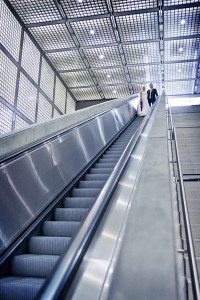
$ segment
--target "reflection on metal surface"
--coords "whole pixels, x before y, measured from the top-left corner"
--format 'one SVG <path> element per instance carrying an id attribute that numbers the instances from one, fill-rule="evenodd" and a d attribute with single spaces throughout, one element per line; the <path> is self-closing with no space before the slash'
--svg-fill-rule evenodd
<path id="1" fill-rule="evenodd" d="M 0 228 L 2 233 L 0 237 L 0 253 L 12 242 L 49 203 L 53 200 L 88 163 L 91 159 L 95 157 L 98 153 L 115 134 L 121 129 L 136 115 L 136 111 L 133 106 L 134 100 L 130 100 L 128 109 L 128 102 L 89 121 L 53 140 L 45 143 L 41 146 L 25 154 L 14 160 L 1 165 L 0 168 L 0 193 L 1 197 L 0 224 Z"/>

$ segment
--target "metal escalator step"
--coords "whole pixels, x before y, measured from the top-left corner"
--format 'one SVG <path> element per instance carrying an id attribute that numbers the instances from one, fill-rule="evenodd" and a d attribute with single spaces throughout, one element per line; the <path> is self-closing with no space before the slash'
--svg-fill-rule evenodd
<path id="1" fill-rule="evenodd" d="M 191 225 L 195 225 L 200 224 L 200 211 L 189 211 L 189 216 Z M 181 222 L 183 225 L 183 215 L 181 211 L 180 214 Z"/>
<path id="2" fill-rule="evenodd" d="M 88 212 L 88 209 L 78 208 L 56 208 L 54 214 L 54 219 L 57 221 L 76 221 L 81 222 L 86 216 Z"/>
<path id="3" fill-rule="evenodd" d="M 71 222 L 63 221 L 45 221 L 43 225 L 43 234 L 47 236 L 67 237 L 71 237 L 77 232 L 79 228 L 81 223 L 79 222 L 75 222 L 69 221 Z"/>
<path id="4" fill-rule="evenodd" d="M 192 235 L 193 239 L 200 239 L 200 225 L 198 224 L 196 225 L 191 225 Z M 185 239 L 185 233 L 183 229 L 182 234 L 182 238 Z"/>
<path id="5" fill-rule="evenodd" d="M 104 157 L 104 158 L 99 159 L 99 161 L 97 162 L 102 163 L 115 163 L 116 164 L 119 158 L 111 158 L 113 157 L 109 158 Z"/>
<path id="6" fill-rule="evenodd" d="M 12 273 L 14 276 L 33 277 L 41 277 L 39 278 L 47 277 L 49 276 L 59 257 L 58 255 L 48 255 L 28 254 L 24 254 L 22 255 L 14 256 L 11 263 Z"/>
<path id="7" fill-rule="evenodd" d="M 111 152 L 108 153 L 107 151 L 106 154 L 103 155 L 102 158 L 106 158 L 107 159 L 112 158 L 119 159 L 121 155 L 119 154 L 114 154 Z"/>
<path id="8" fill-rule="evenodd" d="M 194 191 L 194 192 L 198 191 L 200 194 L 200 182 L 184 182 L 184 185 L 186 192 L 190 191 Z"/>
<path id="9" fill-rule="evenodd" d="M 85 198 L 77 197 L 66 197 L 63 202 L 63 207 L 68 208 L 90 208 L 94 203 L 96 199 L 96 197 L 89 197 Z"/>
<path id="10" fill-rule="evenodd" d="M 34 300 L 44 282 L 46 279 L 44 278 L 26 277 L 27 278 L 15 276 L 11 276 L 9 277 L 5 277 L 0 279 L 0 299 L 5 300 Z"/>
<path id="11" fill-rule="evenodd" d="M 60 255 L 64 253 L 64 252 L 68 247 L 70 243 L 71 239 L 70 237 L 60 237 L 42 236 L 34 236 L 30 238 L 28 243 L 29 253 L 32 254 L 37 254 L 56 255 Z"/>
<path id="12" fill-rule="evenodd" d="M 105 182 L 105 180 L 103 181 L 90 181 L 84 180 L 86 181 L 80 181 L 79 183 L 79 187 L 82 188 L 102 188 L 104 186 Z"/>
<path id="13" fill-rule="evenodd" d="M 188 201 L 191 200 L 200 200 L 200 192 L 198 191 L 186 191 L 186 197 Z"/>
<path id="14" fill-rule="evenodd" d="M 111 173 L 113 170 L 113 168 L 91 168 L 90 170 L 90 174 L 111 174 Z"/>
<path id="15" fill-rule="evenodd" d="M 74 197 L 97 197 L 99 194 L 101 190 L 101 188 L 93 188 L 89 189 L 85 188 L 74 188 L 71 193 L 71 196 Z"/>
<path id="16" fill-rule="evenodd" d="M 116 164 L 116 162 L 108 163 L 101 163 L 103 162 L 99 163 L 99 162 L 95 164 L 94 167 L 97 168 L 114 168 Z"/>
<path id="17" fill-rule="evenodd" d="M 109 177 L 111 175 L 107 174 L 86 174 L 85 176 L 85 180 L 94 181 L 100 181 L 104 180 L 106 181 Z"/>

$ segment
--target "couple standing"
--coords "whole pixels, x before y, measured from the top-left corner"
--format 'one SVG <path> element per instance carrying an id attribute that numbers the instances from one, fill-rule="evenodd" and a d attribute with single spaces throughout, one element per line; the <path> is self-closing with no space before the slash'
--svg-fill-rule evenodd
<path id="1" fill-rule="evenodd" d="M 153 106 L 153 105 L 156 100 L 156 99 L 158 96 L 157 90 L 154 88 L 152 83 L 149 84 L 150 89 L 146 93 L 144 85 L 140 93 L 140 100 L 138 104 L 137 111 L 138 116 L 145 116 L 148 112 L 150 107 Z"/>

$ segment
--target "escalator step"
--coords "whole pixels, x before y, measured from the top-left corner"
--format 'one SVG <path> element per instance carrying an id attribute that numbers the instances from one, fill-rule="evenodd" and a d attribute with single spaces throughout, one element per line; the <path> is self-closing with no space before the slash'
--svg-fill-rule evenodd
<path id="1" fill-rule="evenodd" d="M 70 197 L 66 197 L 63 202 L 63 206 L 66 208 L 90 208 L 94 203 L 96 199 L 95 197 L 89 197 L 85 198 L 75 197 L 74 198 Z"/>
<path id="2" fill-rule="evenodd" d="M 54 213 L 54 219 L 57 221 L 76 221 L 81 222 L 86 216 L 88 212 L 88 209 L 78 208 L 56 208 L 55 212 Z"/>
<path id="3" fill-rule="evenodd" d="M 106 181 L 109 177 L 111 175 L 107 174 L 86 174 L 85 176 L 85 180 L 94 181 L 104 181 L 102 180 Z"/>
<path id="4" fill-rule="evenodd" d="M 119 159 L 120 155 L 121 154 L 112 154 L 112 152 L 108 152 L 110 153 L 106 152 L 107 153 L 102 156 L 102 160 L 104 158 L 110 159 L 109 158 L 113 159 L 111 158 L 115 159 Z"/>
<path id="5" fill-rule="evenodd" d="M 39 291 L 45 280 L 45 278 L 41 278 L 27 277 L 28 278 L 14 276 L 10 277 L 0 278 L 0 299 L 7 300 L 31 300 L 35 299 L 36 296 Z"/>
<path id="6" fill-rule="evenodd" d="M 48 277 L 59 257 L 60 256 L 54 255 L 48 255 L 28 254 L 24 254 L 22 255 L 14 256 L 11 265 L 12 270 L 12 274 L 15 276 L 32 277 L 38 277 L 42 278 L 44 277 Z"/>
<path id="7" fill-rule="evenodd" d="M 102 188 L 104 186 L 105 182 L 106 181 L 80 181 L 79 183 L 79 187 L 82 188 Z"/>
<path id="8" fill-rule="evenodd" d="M 43 234 L 47 236 L 67 237 L 71 237 L 77 232 L 79 228 L 81 223 L 79 222 L 75 222 L 57 221 L 45 221 L 43 225 Z"/>
<path id="9" fill-rule="evenodd" d="M 109 158 L 104 157 L 105 158 L 98 159 L 100 160 L 97 162 L 101 163 L 115 163 L 116 164 L 118 160 L 118 158 L 111 158 L 113 157 Z"/>
<path id="10" fill-rule="evenodd" d="M 100 188 L 91 189 L 83 188 L 74 188 L 72 191 L 71 195 L 73 196 L 71 197 L 97 197 L 101 190 Z"/>
<path id="11" fill-rule="evenodd" d="M 90 174 L 111 174 L 111 173 L 113 170 L 113 168 L 91 168 L 90 170 Z"/>
<path id="12" fill-rule="evenodd" d="M 61 237 L 41 236 L 34 236 L 32 237 L 31 237 L 28 243 L 29 249 L 29 253 L 33 254 L 37 254 L 56 255 L 60 255 L 64 253 L 64 252 L 68 247 L 70 243 L 71 239 L 70 237 Z"/>
<path id="13" fill-rule="evenodd" d="M 100 162 L 102 163 L 97 163 L 93 166 L 96 168 L 114 168 L 114 167 L 116 164 L 116 162 L 108 163 L 104 163 Z"/>

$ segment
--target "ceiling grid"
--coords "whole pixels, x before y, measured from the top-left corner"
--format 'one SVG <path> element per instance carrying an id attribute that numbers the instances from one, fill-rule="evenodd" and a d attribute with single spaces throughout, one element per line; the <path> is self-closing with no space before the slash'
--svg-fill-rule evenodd
<path id="1" fill-rule="evenodd" d="M 198 0 L 88 0 L 31 0 L 27 1 L 21 0 L 4 0 L 10 3 L 61 76 L 77 100 L 89 100 L 110 99 L 127 96 L 140 90 L 143 84 L 148 88 L 149 82 L 153 82 L 161 94 L 162 86 L 168 95 L 200 93 L 199 71 L 200 55 L 200 6 Z"/>

